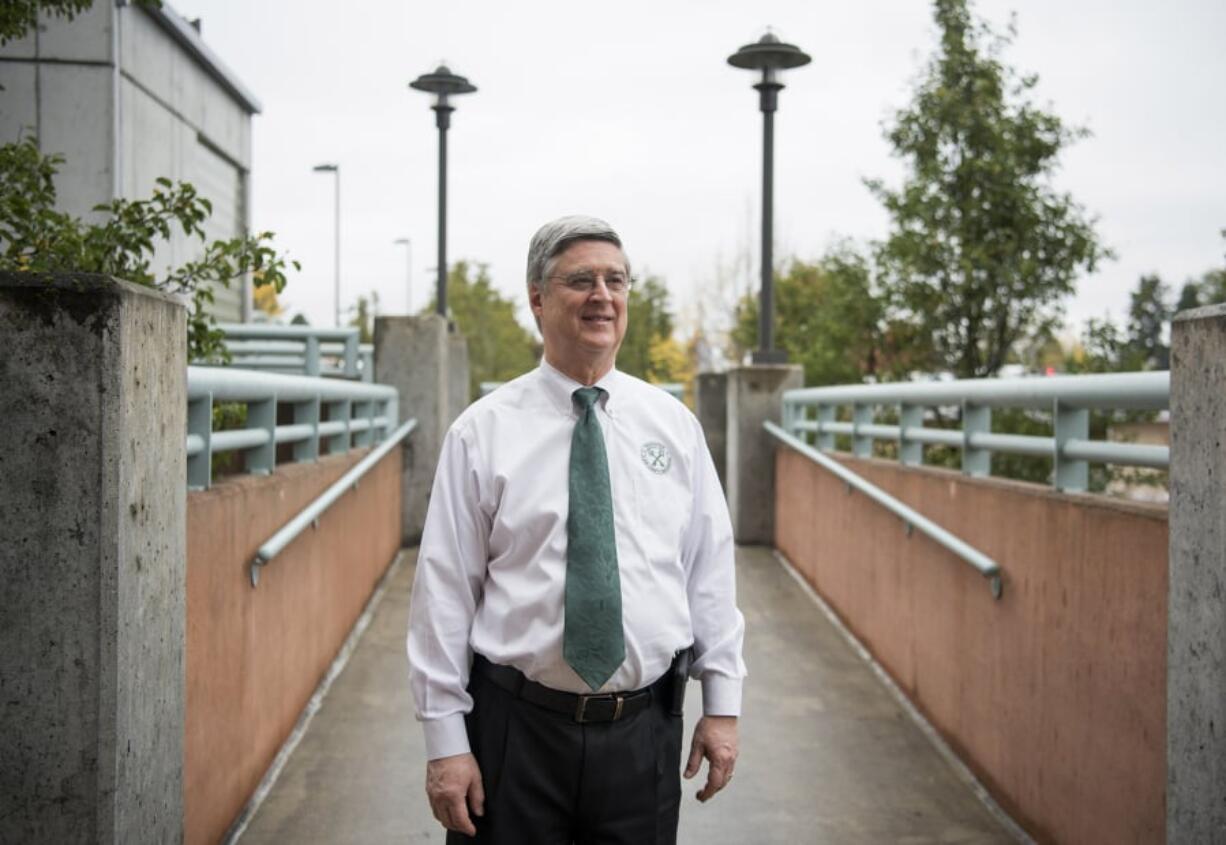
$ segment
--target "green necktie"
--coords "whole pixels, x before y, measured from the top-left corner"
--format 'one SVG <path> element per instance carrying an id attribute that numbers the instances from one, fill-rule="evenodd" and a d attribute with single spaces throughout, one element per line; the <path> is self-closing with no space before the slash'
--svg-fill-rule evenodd
<path id="1" fill-rule="evenodd" d="M 620 666 L 625 656 L 619 571 L 616 551 L 609 470 L 605 446 L 595 407 L 601 388 L 587 387 L 576 390 L 573 395 L 579 414 L 572 438 L 569 469 L 569 513 L 567 527 L 568 539 L 563 657 L 592 690 L 598 690 Z"/>

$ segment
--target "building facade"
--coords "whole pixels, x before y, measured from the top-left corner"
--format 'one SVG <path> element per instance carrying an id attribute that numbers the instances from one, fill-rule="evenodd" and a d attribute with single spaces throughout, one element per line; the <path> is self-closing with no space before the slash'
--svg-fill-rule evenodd
<path id="1" fill-rule="evenodd" d="M 33 134 L 44 154 L 57 153 L 65 157 L 56 181 L 59 210 L 87 219 L 97 214 L 92 207 L 116 198 L 138 199 L 150 196 L 159 177 L 192 183 L 212 203 L 213 213 L 204 226 L 208 240 L 233 237 L 248 231 L 250 185 L 252 116 L 260 111 L 258 102 L 206 46 L 198 29 L 167 6 L 148 8 L 121 0 L 96 0 L 92 7 L 72 20 L 42 16 L 36 30 L 0 49 L 0 144 Z M 252 312 L 249 279 L 215 291 L 214 315 L 221 321 L 246 321 Z M 171 242 L 159 245 L 154 264 L 161 270 L 199 257 L 203 244 L 177 233 Z"/>

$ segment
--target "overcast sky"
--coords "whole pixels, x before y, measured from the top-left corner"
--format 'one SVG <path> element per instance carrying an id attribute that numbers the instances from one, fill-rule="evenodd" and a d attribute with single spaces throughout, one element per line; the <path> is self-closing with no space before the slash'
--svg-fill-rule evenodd
<path id="1" fill-rule="evenodd" d="M 862 0 L 853 4 L 796 0 L 565 2 L 326 2 L 313 0 L 169 0 L 176 12 L 203 19 L 203 38 L 264 105 L 254 124 L 253 227 L 276 231 L 278 244 L 304 264 L 282 299 L 319 326 L 331 322 L 333 271 L 332 176 L 312 173 L 313 164 L 335 161 L 341 165 L 342 301 L 377 290 L 383 313 L 405 313 L 407 255 L 394 239 L 412 238 L 412 308 L 423 306 L 434 283 L 437 145 L 430 96 L 407 89 L 408 82 L 444 61 L 480 89 L 457 100 L 449 142 L 449 258 L 488 262 L 494 282 L 521 303 L 527 241 L 539 224 L 565 213 L 590 213 L 607 219 L 621 232 L 635 267 L 664 276 L 684 328 L 721 271 L 755 253 L 760 211 L 761 121 L 752 74 L 726 65 L 726 56 L 770 28 L 814 57 L 810 65 L 787 73 L 776 120 L 776 256 L 813 259 L 840 237 L 865 241 L 884 236 L 888 220 L 861 180 L 879 176 L 896 185 L 902 171 L 882 137 L 882 122 L 908 101 L 911 86 L 936 44 L 930 4 L 916 0 Z M 1226 4 L 1220 0 L 1013 0 L 980 0 L 974 8 L 1002 32 L 1013 10 L 1019 34 L 1004 56 L 1016 69 L 1040 75 L 1037 100 L 1094 134 L 1065 152 L 1056 182 L 1099 218 L 1098 232 L 1119 257 L 1080 283 L 1067 312 L 1072 323 L 1107 313 L 1121 320 L 1139 274 L 1157 272 L 1176 290 L 1187 278 L 1225 263 L 1226 191 Z"/>

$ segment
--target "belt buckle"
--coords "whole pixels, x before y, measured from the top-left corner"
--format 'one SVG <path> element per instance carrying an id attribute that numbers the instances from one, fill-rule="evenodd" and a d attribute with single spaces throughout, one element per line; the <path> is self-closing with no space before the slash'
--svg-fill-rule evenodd
<path id="1" fill-rule="evenodd" d="M 585 719 L 585 715 L 588 702 L 592 700 L 608 700 L 614 702 L 615 706 L 614 712 L 610 721 L 617 721 L 621 717 L 625 699 L 624 695 L 617 693 L 607 693 L 603 694 L 580 695 L 576 709 L 574 721 L 580 724 L 591 723 Z"/>

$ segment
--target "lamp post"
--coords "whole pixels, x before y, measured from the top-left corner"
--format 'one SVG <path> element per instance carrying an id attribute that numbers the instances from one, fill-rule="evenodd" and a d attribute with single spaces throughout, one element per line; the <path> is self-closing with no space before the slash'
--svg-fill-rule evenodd
<path id="1" fill-rule="evenodd" d="M 412 242 L 410 238 L 404 237 L 393 240 L 394 245 L 405 245 L 407 254 L 406 263 L 406 314 L 411 316 L 412 276 Z"/>
<path id="2" fill-rule="evenodd" d="M 339 328 L 341 324 L 340 315 L 340 189 L 339 164 L 333 163 L 319 164 L 313 168 L 314 172 L 330 173 L 334 175 L 334 280 L 334 325 Z"/>
<path id="3" fill-rule="evenodd" d="M 761 71 L 761 80 L 753 86 L 760 93 L 760 109 L 763 114 L 763 195 L 760 300 L 759 305 L 759 349 L 753 353 L 752 359 L 755 364 L 787 362 L 787 351 L 774 349 L 773 325 L 774 319 L 772 249 L 773 226 L 773 115 L 777 108 L 777 94 L 785 87 L 777 78 L 777 71 L 802 66 L 810 62 L 811 58 L 796 46 L 780 42 L 776 36 L 768 32 L 757 42 L 743 46 L 726 60 L 734 67 Z"/>
<path id="4" fill-rule="evenodd" d="M 430 73 L 424 74 L 409 84 L 411 88 L 436 95 L 435 104 L 431 107 L 436 115 L 436 125 L 439 131 L 438 204 L 438 252 L 437 313 L 446 318 L 446 286 L 447 274 L 446 251 L 446 133 L 450 123 L 450 115 L 454 108 L 450 103 L 451 96 L 475 92 L 477 88 L 465 78 L 454 74 L 443 64 Z"/>

